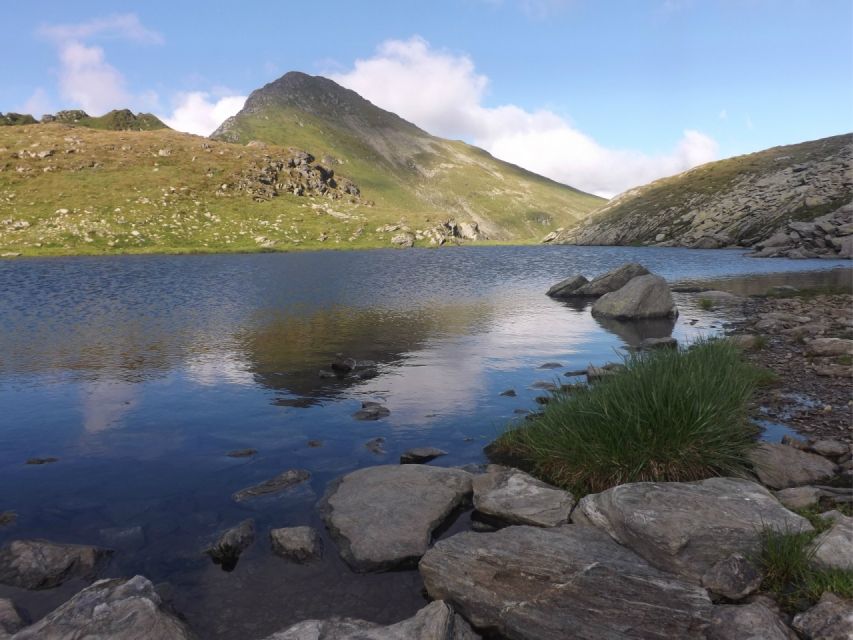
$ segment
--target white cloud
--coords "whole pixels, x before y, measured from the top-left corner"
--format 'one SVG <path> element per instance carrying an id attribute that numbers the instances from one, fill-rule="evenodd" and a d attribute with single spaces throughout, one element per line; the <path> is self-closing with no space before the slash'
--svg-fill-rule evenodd
<path id="1" fill-rule="evenodd" d="M 24 103 L 19 110 L 23 113 L 27 113 L 39 118 L 43 115 L 52 111 L 52 104 L 46 90 L 42 87 L 38 87 Z"/>
<path id="2" fill-rule="evenodd" d="M 667 154 L 651 155 L 636 151 L 607 148 L 574 127 L 564 118 L 549 110 L 528 111 L 514 105 L 482 106 L 489 80 L 486 76 L 477 73 L 473 62 L 468 56 L 434 49 L 423 38 L 415 37 L 405 41 L 394 40 L 383 43 L 372 58 L 356 61 L 351 71 L 329 75 L 337 82 L 356 91 L 382 108 L 392 111 L 437 135 L 464 139 L 486 149 L 498 157 L 578 188 L 608 197 L 651 180 L 682 171 L 715 158 L 717 145 L 711 138 L 697 131 L 685 131 L 675 148 Z"/>
<path id="3" fill-rule="evenodd" d="M 172 115 L 162 117 L 167 125 L 176 130 L 199 135 L 208 136 L 225 120 L 239 111 L 245 103 L 246 96 L 227 95 L 217 98 L 206 92 L 191 92 L 179 94 Z"/>
<path id="4" fill-rule="evenodd" d="M 37 30 L 40 35 L 52 41 L 58 49 L 59 61 L 59 83 L 60 93 L 63 98 L 93 115 L 99 115 L 108 110 L 141 104 L 149 106 L 156 101 L 156 95 L 149 92 L 140 96 L 134 96 L 127 90 L 125 78 L 117 69 L 107 62 L 103 48 L 84 42 L 94 37 L 115 38 L 147 44 L 161 44 L 165 41 L 160 34 L 145 27 L 133 13 L 94 19 L 87 22 L 72 24 L 44 25 Z"/>

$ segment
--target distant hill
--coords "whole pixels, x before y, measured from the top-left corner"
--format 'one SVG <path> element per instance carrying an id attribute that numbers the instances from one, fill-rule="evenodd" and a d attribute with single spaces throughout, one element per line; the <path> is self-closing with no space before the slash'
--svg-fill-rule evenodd
<path id="1" fill-rule="evenodd" d="M 673 177 L 665 178 L 621 194 L 593 213 L 583 224 L 556 235 L 552 242 L 591 245 L 623 245 L 650 244 L 707 248 L 730 246 L 753 247 L 762 255 L 788 255 L 798 257 L 844 253 L 843 237 L 851 232 L 853 192 L 853 133 L 786 146 L 705 164 Z"/>
<path id="2" fill-rule="evenodd" d="M 0 126 L 13 126 L 20 125 L 35 124 L 37 121 L 31 114 L 22 114 L 11 112 L 4 114 L 0 112 Z"/>
<path id="3" fill-rule="evenodd" d="M 168 128 L 166 124 L 151 113 L 141 113 L 135 114 L 128 109 L 118 109 L 97 117 L 90 116 L 83 110 L 67 110 L 43 116 L 41 123 L 55 122 L 75 125 L 104 130 L 123 131 L 148 131 Z"/>
<path id="4" fill-rule="evenodd" d="M 254 141 L 296 146 L 310 151 L 325 165 L 352 178 L 360 186 L 364 196 L 375 204 L 370 219 L 396 229 L 397 237 L 408 234 L 416 244 L 430 241 L 436 223 L 466 224 L 464 236 L 517 242 L 537 240 L 553 230 L 575 225 L 605 200 L 496 159 L 481 149 L 459 142 L 435 137 L 394 114 L 379 108 L 355 93 L 326 78 L 291 72 L 251 94 L 241 112 L 224 122 L 211 137 L 218 140 L 244 144 Z"/>

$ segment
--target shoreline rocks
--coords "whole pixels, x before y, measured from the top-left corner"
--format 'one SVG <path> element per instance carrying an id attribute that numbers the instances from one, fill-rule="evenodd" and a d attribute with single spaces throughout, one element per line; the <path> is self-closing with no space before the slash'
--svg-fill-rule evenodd
<path id="1" fill-rule="evenodd" d="M 13 540 L 0 550 L 0 583 L 31 590 L 49 589 L 58 586 L 72 578 L 92 579 L 100 566 L 113 552 L 108 549 L 85 545 L 55 543 L 44 540 Z"/>
<path id="2" fill-rule="evenodd" d="M 547 484 L 517 469 L 495 465 L 489 465 L 485 473 L 473 477 L 473 501 L 476 511 L 486 516 L 510 524 L 519 524 L 546 527 L 552 527 L 567 523 L 571 509 L 576 501 L 571 494 Z"/>
<path id="3" fill-rule="evenodd" d="M 344 476 L 331 485 L 320 508 L 325 522 L 345 561 L 357 572 L 380 571 L 413 564 L 421 557 L 430 544 L 432 532 L 471 496 L 472 488 L 472 475 L 464 471 L 423 465 L 406 464 L 378 466 L 359 469 Z"/>
<path id="4" fill-rule="evenodd" d="M 672 318 L 679 314 L 666 281 L 659 276 L 649 274 L 633 278 L 618 290 L 605 294 L 592 305 L 592 314 L 625 320 L 657 318 Z"/>

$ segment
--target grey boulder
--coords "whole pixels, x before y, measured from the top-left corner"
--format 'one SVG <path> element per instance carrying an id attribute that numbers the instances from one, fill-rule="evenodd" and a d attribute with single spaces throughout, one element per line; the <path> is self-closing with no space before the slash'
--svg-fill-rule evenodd
<path id="1" fill-rule="evenodd" d="M 230 571 L 235 567 L 241 554 L 255 541 L 255 527 L 254 520 L 248 519 L 223 532 L 212 546 L 203 551 L 211 558 L 215 564 L 221 565 L 224 570 Z"/>
<path id="2" fill-rule="evenodd" d="M 656 275 L 650 274 L 634 278 L 621 288 L 598 299 L 592 306 L 592 314 L 618 319 L 629 320 L 669 317 L 676 317 L 678 312 L 666 280 Z"/>
<path id="3" fill-rule="evenodd" d="M 55 543 L 43 540 L 14 540 L 0 550 L 0 583 L 22 588 L 36 590 L 55 587 L 72 578 L 93 578 L 99 566 L 105 558 L 112 554 L 111 550 L 85 545 Z"/>
<path id="4" fill-rule="evenodd" d="M 331 486 L 321 506 L 326 524 L 344 559 L 356 571 L 376 571 L 414 564 L 430 545 L 432 532 L 449 517 L 453 511 L 469 498 L 472 490 L 472 475 L 462 470 L 420 465 L 387 465 L 360 469 L 344 476 Z"/>
<path id="5" fill-rule="evenodd" d="M 832 477 L 836 470 L 836 465 L 822 456 L 805 452 L 787 445 L 764 442 L 755 447 L 750 454 L 750 458 L 757 476 L 762 483 L 773 489 L 782 489 L 795 486 L 807 485 L 826 480 Z"/>
<path id="6" fill-rule="evenodd" d="M 514 526 L 491 533 L 464 532 L 440 541 L 423 556 L 419 568 L 430 597 L 447 601 L 476 628 L 486 629 L 500 637 L 528 640 L 602 640 L 691 638 L 698 637 L 709 620 L 712 606 L 705 590 L 656 569 L 594 527 L 567 525 L 553 528 Z"/>
<path id="7" fill-rule="evenodd" d="M 760 586 L 763 576 L 751 561 L 741 554 L 735 553 L 719 561 L 702 575 L 702 585 L 711 592 L 731 600 L 740 600 L 756 591 Z"/>
<path id="8" fill-rule="evenodd" d="M 552 286 L 546 293 L 546 295 L 556 298 L 571 297 L 575 296 L 578 289 L 590 282 L 582 275 L 575 275 L 567 278 Z"/>
<path id="9" fill-rule="evenodd" d="M 850 640 L 853 636 L 853 600 L 841 598 L 829 592 L 825 592 L 818 603 L 806 611 L 795 616 L 793 623 L 794 629 L 801 633 L 803 637 L 812 640 Z"/>
<path id="10" fill-rule="evenodd" d="M 853 517 L 848 517 L 838 513 L 831 527 L 818 536 L 812 543 L 811 548 L 813 552 L 812 561 L 819 566 L 831 569 L 839 569 L 853 572 Z"/>
<path id="11" fill-rule="evenodd" d="M 67 602 L 36 623 L 13 636 L 13 640 L 54 640 L 99 639 L 122 640 L 190 640 L 194 637 L 186 625 L 171 613 L 165 610 L 162 602 L 150 581 L 140 575 L 129 579 L 117 579 L 101 580 L 82 590 Z"/>
<path id="12" fill-rule="evenodd" d="M 573 521 L 592 524 L 604 530 L 615 540 L 631 549 L 658 568 L 672 572 L 697 582 L 720 561 L 736 552 L 748 556 L 758 549 L 761 528 L 785 531 L 812 531 L 807 520 L 787 510 L 763 487 L 753 482 L 735 478 L 711 478 L 699 482 L 683 483 L 672 482 L 656 483 L 648 482 L 625 484 L 582 498 L 572 516 Z"/>
<path id="13" fill-rule="evenodd" d="M 270 531 L 270 538 L 273 551 L 279 556 L 299 563 L 303 563 L 320 558 L 323 550 L 323 544 L 321 538 L 316 530 L 307 526 L 299 526 L 274 529 Z"/>
<path id="14" fill-rule="evenodd" d="M 4 598 L 0 598 L 0 640 L 8 638 L 17 631 L 24 627 L 25 623 L 14 604 L 11 600 Z"/>
<path id="15" fill-rule="evenodd" d="M 749 604 L 739 605 L 723 605 L 715 607 L 710 626 L 706 632 L 706 640 L 797 640 L 796 634 L 784 624 L 779 615 L 769 604 L 760 599 Z"/>
<path id="16" fill-rule="evenodd" d="M 517 469 L 490 464 L 485 474 L 475 476 L 473 480 L 473 501 L 475 509 L 482 514 L 493 517 L 510 524 L 523 524 L 546 527 L 551 527 L 567 523 L 570 511 L 575 501 L 570 493 L 547 484 Z"/>
<path id="17" fill-rule="evenodd" d="M 643 266 L 637 263 L 628 263 L 599 276 L 594 279 L 577 290 L 576 295 L 592 297 L 598 297 L 617 290 L 621 288 L 634 278 L 649 274 L 649 271 Z"/>
<path id="18" fill-rule="evenodd" d="M 466 621 L 457 614 L 445 602 L 437 601 L 431 603 L 419 611 L 412 617 L 395 624 L 384 626 L 362 620 L 342 618 L 334 618 L 327 620 L 309 620 L 298 623 L 285 630 L 269 636 L 264 640 L 477 640 L 481 637 L 473 631 Z"/>

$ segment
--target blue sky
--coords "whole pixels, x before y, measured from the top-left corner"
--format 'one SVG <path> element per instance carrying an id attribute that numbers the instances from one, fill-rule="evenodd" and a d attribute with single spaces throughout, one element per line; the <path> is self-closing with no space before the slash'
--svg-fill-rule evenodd
<path id="1" fill-rule="evenodd" d="M 469 0 L 421 2 L 167 2 L 125 3 L 114 1 L 14 3 L 0 26 L 0 55 L 4 61 L 0 91 L 0 110 L 48 111 L 81 106 L 95 113 L 122 106 L 154 112 L 181 128 L 203 134 L 238 107 L 249 92 L 291 69 L 329 76 L 435 133 L 479 144 L 499 156 L 555 178 L 604 195 L 714 159 L 853 130 L 853 0 L 801 0 Z"/>

